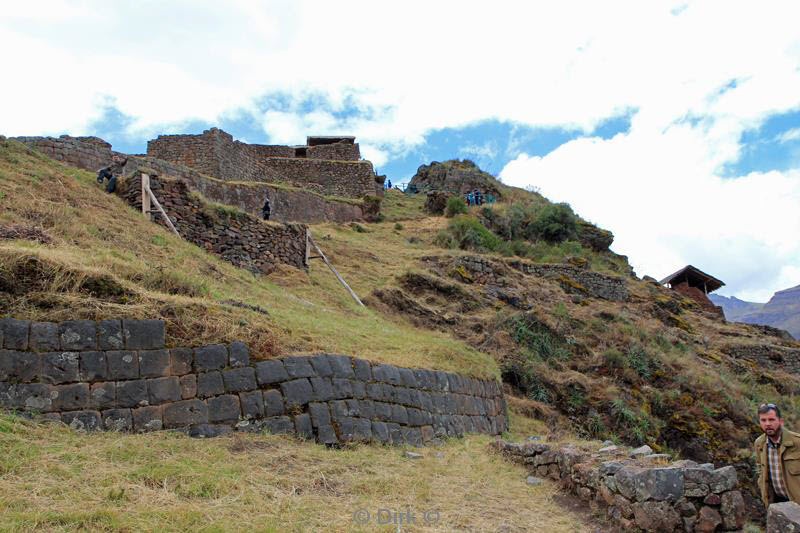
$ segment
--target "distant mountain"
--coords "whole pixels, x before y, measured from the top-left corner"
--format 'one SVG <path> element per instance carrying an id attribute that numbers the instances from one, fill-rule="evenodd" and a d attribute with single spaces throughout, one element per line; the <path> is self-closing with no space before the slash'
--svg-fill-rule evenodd
<path id="1" fill-rule="evenodd" d="M 733 297 L 728 298 L 723 296 L 710 295 L 711 300 L 717 305 L 722 306 L 727 320 L 756 324 L 762 324 L 786 330 L 796 339 L 800 339 L 800 285 L 792 288 L 776 292 L 770 300 L 765 304 L 744 301 Z"/>
<path id="2" fill-rule="evenodd" d="M 714 304 L 722 307 L 727 320 L 732 321 L 741 321 L 739 317 L 761 310 L 766 304 L 762 303 L 750 302 L 739 299 L 734 296 L 727 297 L 711 293 L 709 297 Z"/>

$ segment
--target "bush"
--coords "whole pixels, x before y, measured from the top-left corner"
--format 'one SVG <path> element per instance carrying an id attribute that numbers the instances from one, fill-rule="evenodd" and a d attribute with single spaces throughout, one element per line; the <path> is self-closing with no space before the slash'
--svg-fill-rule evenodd
<path id="1" fill-rule="evenodd" d="M 535 240 L 537 237 L 552 243 L 559 243 L 569 239 L 573 239 L 577 237 L 577 218 L 569 205 L 565 203 L 547 205 L 543 208 L 535 219 L 526 229 L 526 237 L 530 240 Z"/>
<path id="2" fill-rule="evenodd" d="M 404 226 L 400 223 L 396 223 L 395 222 L 394 229 L 399 231 L 404 229 Z"/>
<path id="3" fill-rule="evenodd" d="M 468 212 L 464 199 L 458 196 L 452 196 L 448 198 L 445 211 L 446 217 L 451 218 L 459 214 L 464 214 Z"/>
<path id="4" fill-rule="evenodd" d="M 479 251 L 495 251 L 499 249 L 503 243 L 501 239 L 487 228 L 474 216 L 458 215 L 448 224 L 448 229 L 457 247 L 461 249 L 469 249 Z"/>

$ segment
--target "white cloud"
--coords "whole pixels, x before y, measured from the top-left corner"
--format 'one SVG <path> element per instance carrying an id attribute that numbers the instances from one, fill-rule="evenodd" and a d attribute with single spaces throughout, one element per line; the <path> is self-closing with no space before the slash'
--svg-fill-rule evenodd
<path id="1" fill-rule="evenodd" d="M 778 136 L 776 140 L 780 143 L 786 143 L 800 140 L 800 127 L 794 128 L 784 132 Z"/>
<path id="2" fill-rule="evenodd" d="M 739 157 L 741 132 L 758 126 L 772 114 L 800 108 L 800 36 L 796 30 L 800 2 L 789 0 L 755 4 L 744 0 L 623 2 L 570 1 L 543 3 L 450 1 L 386 3 L 365 0 L 343 3 L 296 1 L 218 3 L 207 0 L 135 3 L 55 0 L 29 8 L 18 2 L 0 16 L 0 37 L 4 50 L 4 81 L 0 86 L 0 134 L 84 134 L 110 97 L 121 112 L 134 118 L 130 133 L 148 137 L 192 120 L 214 121 L 240 108 L 258 114 L 257 99 L 268 94 L 288 94 L 289 105 L 257 115 L 267 137 L 252 142 L 302 143 L 307 134 L 355 134 L 365 154 L 381 165 L 423 142 L 428 131 L 494 119 L 527 126 L 591 130 L 605 119 L 632 109 L 631 131 L 609 140 L 583 139 L 570 142 L 543 159 L 521 156 L 506 168 L 503 178 L 540 185 L 544 193 L 572 202 L 579 212 L 617 232 L 617 249 L 628 254 L 643 273 L 659 274 L 706 251 L 709 269 L 729 278 L 738 290 L 786 282 L 793 274 L 782 266 L 800 263 L 789 229 L 796 230 L 797 178 L 797 172 L 746 175 L 727 182 L 718 178 L 722 168 Z M 323 95 L 327 105 L 310 111 L 299 104 L 309 95 Z M 353 106 L 363 113 L 353 117 L 339 112 Z M 793 129 L 782 136 L 785 143 L 800 135 Z"/>

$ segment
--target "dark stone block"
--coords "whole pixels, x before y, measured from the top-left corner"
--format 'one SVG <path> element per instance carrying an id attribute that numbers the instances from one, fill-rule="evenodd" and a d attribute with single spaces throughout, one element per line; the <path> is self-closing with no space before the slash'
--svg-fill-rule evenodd
<path id="1" fill-rule="evenodd" d="M 279 416 L 285 414 L 284 402 L 282 394 L 277 390 L 268 390 L 263 392 L 263 396 L 265 415 L 269 417 Z"/>
<path id="2" fill-rule="evenodd" d="M 422 446 L 423 442 L 420 430 L 419 428 L 403 427 L 402 429 L 403 437 L 406 443 L 413 446 L 418 447 Z"/>
<path id="3" fill-rule="evenodd" d="M 30 321 L 24 320 L 18 320 L 10 318 L 0 319 L 0 327 L 3 331 L 3 347 L 10 350 L 27 350 L 29 346 Z"/>
<path id="4" fill-rule="evenodd" d="M 314 434 L 309 414 L 304 413 L 294 417 L 294 421 L 295 431 L 298 436 L 305 439 L 309 439 L 309 440 L 314 438 Z"/>
<path id="5" fill-rule="evenodd" d="M 79 359 L 79 375 L 81 381 L 99 381 L 108 379 L 108 371 L 105 353 L 97 351 L 92 351 L 88 352 L 81 352 Z"/>
<path id="6" fill-rule="evenodd" d="M 196 438 L 212 438 L 225 435 L 232 433 L 233 429 L 229 425 L 211 424 L 196 424 L 189 428 L 187 433 L 189 437 Z"/>
<path id="7" fill-rule="evenodd" d="M 420 408 L 425 411 L 430 412 L 434 411 L 434 407 L 431 395 L 428 391 L 419 391 Z"/>
<path id="8" fill-rule="evenodd" d="M 208 399 L 208 414 L 210 423 L 221 422 L 235 423 L 241 417 L 241 410 L 238 396 L 234 395 L 223 395 Z"/>
<path id="9" fill-rule="evenodd" d="M 311 378 L 310 380 L 314 393 L 315 400 L 324 402 L 332 399 L 335 397 L 333 391 L 332 384 L 330 378 L 316 377 L 318 378 Z"/>
<path id="10" fill-rule="evenodd" d="M 353 396 L 351 381 L 347 379 L 339 378 L 332 378 L 333 397 L 338 399 L 349 398 Z"/>
<path id="11" fill-rule="evenodd" d="M 317 441 L 321 444 L 336 444 L 339 442 L 335 430 L 332 425 L 327 425 L 325 426 L 320 426 L 317 430 Z"/>
<path id="12" fill-rule="evenodd" d="M 236 368 L 249 366 L 249 350 L 247 345 L 239 341 L 235 341 L 229 345 L 228 349 L 229 353 L 229 366 Z"/>
<path id="13" fill-rule="evenodd" d="M 170 362 L 170 374 L 182 376 L 188 374 L 192 371 L 194 359 L 194 350 L 190 348 L 174 348 L 169 350 Z"/>
<path id="14" fill-rule="evenodd" d="M 358 402 L 360 415 L 361 417 L 371 419 L 375 418 L 375 413 L 374 402 L 371 400 L 359 400 Z"/>
<path id="15" fill-rule="evenodd" d="M 0 380 L 26 382 L 34 381 L 40 374 L 40 364 L 41 358 L 39 354 L 34 353 L 10 350 L 0 350 Z"/>
<path id="16" fill-rule="evenodd" d="M 435 390 L 442 391 L 446 392 L 449 391 L 449 381 L 446 372 L 440 371 L 434 371 L 435 383 Z"/>
<path id="17" fill-rule="evenodd" d="M 330 402 L 331 411 L 334 417 L 338 418 L 345 417 L 351 417 L 358 416 L 359 412 L 357 408 L 355 411 L 351 411 L 351 406 L 344 400 L 338 400 Z"/>
<path id="18" fill-rule="evenodd" d="M 240 392 L 239 397 L 243 418 L 262 418 L 264 415 L 264 408 L 263 395 L 261 391 L 255 390 L 256 391 L 244 392 Z"/>
<path id="19" fill-rule="evenodd" d="M 372 441 L 372 424 L 370 420 L 363 418 L 354 418 L 353 421 L 354 426 L 353 435 L 354 440 L 358 441 L 367 442 Z"/>
<path id="20" fill-rule="evenodd" d="M 161 349 L 165 347 L 165 323 L 161 320 L 122 320 L 122 333 L 126 349 L 131 350 L 146 350 Z"/>
<path id="21" fill-rule="evenodd" d="M 383 384 L 379 383 L 367 383 L 366 389 L 367 397 L 373 400 L 380 401 L 384 400 L 384 393 Z"/>
<path id="22" fill-rule="evenodd" d="M 251 367 L 246 367 L 227 370 L 222 372 L 223 380 L 226 392 L 240 392 L 253 390 L 257 388 L 256 381 L 255 370 Z"/>
<path id="23" fill-rule="evenodd" d="M 381 421 L 388 422 L 392 421 L 392 405 L 387 403 L 381 402 L 373 402 L 374 412 L 375 418 Z"/>
<path id="24" fill-rule="evenodd" d="M 122 330 L 122 324 L 121 320 L 101 320 L 96 323 L 97 328 L 98 348 L 101 350 L 123 350 L 125 346 Z"/>
<path id="25" fill-rule="evenodd" d="M 282 360 L 289 377 L 294 378 L 315 377 L 316 375 L 313 368 L 310 363 L 309 357 L 305 356 L 286 357 Z"/>
<path id="26" fill-rule="evenodd" d="M 408 389 L 409 398 L 408 405 L 415 408 L 422 409 L 422 405 L 420 397 L 420 391 L 416 389 Z"/>
<path id="27" fill-rule="evenodd" d="M 359 381 L 351 381 L 352 393 L 352 397 L 360 399 L 366 397 L 366 383 Z"/>
<path id="28" fill-rule="evenodd" d="M 318 428 L 322 426 L 329 426 L 331 422 L 330 414 L 328 404 L 324 403 L 313 402 L 309 404 L 309 412 L 313 426 Z"/>
<path id="29" fill-rule="evenodd" d="M 314 392 L 308 379 L 303 378 L 281 383 L 280 386 L 286 402 L 287 409 L 304 405 L 314 400 Z"/>
<path id="30" fill-rule="evenodd" d="M 402 385 L 405 387 L 409 387 L 414 388 L 418 387 L 418 384 L 414 374 L 413 370 L 406 368 L 399 368 L 399 372 Z"/>
<path id="31" fill-rule="evenodd" d="M 41 367 L 40 374 L 43 381 L 53 384 L 59 384 L 79 381 L 79 354 L 75 352 L 49 352 L 41 355 Z"/>
<path id="32" fill-rule="evenodd" d="M 197 396 L 200 398 L 206 398 L 223 394 L 225 391 L 221 372 L 214 371 L 205 373 L 197 374 Z"/>
<path id="33" fill-rule="evenodd" d="M 371 422 L 372 427 L 371 430 L 373 439 L 381 443 L 385 444 L 390 443 L 390 438 L 388 426 L 384 422 L 376 421 Z"/>
<path id="34" fill-rule="evenodd" d="M 387 384 L 382 384 L 383 391 L 383 395 L 386 401 L 392 403 L 397 403 L 397 393 L 394 386 Z"/>
<path id="35" fill-rule="evenodd" d="M 98 411 L 88 410 L 80 410 L 82 411 L 61 412 L 61 421 L 74 430 L 85 431 L 94 431 L 102 429 L 102 419 L 100 414 Z"/>
<path id="36" fill-rule="evenodd" d="M 408 424 L 412 426 L 421 426 L 425 424 L 425 419 L 422 414 L 422 411 L 414 408 L 407 408 L 408 418 Z"/>
<path id="37" fill-rule="evenodd" d="M 408 388 L 402 387 L 395 387 L 395 401 L 400 404 L 407 405 L 411 404 L 410 396 L 410 392 Z"/>
<path id="38" fill-rule="evenodd" d="M 355 377 L 358 380 L 366 382 L 372 381 L 372 372 L 371 367 L 369 362 L 365 360 L 353 358 L 352 360 Z"/>
<path id="39" fill-rule="evenodd" d="M 420 433 L 423 443 L 427 443 L 433 440 L 435 436 L 432 426 L 427 425 L 420 428 Z"/>
<path id="40" fill-rule="evenodd" d="M 67 321 L 59 323 L 59 334 L 61 350 L 72 350 L 76 351 L 87 350 L 97 350 L 97 339 L 96 322 L 89 320 L 77 320 L 73 321 Z"/>
<path id="41" fill-rule="evenodd" d="M 390 422 L 386 424 L 389 431 L 390 441 L 392 445 L 399 446 L 405 444 L 405 440 L 403 436 L 403 432 L 401 426 L 398 424 Z"/>
<path id="42" fill-rule="evenodd" d="M 295 430 L 294 424 L 288 416 L 280 416 L 265 419 L 265 429 L 272 434 L 293 434 Z"/>
<path id="43" fill-rule="evenodd" d="M 457 414 L 457 406 L 456 399 L 455 395 L 451 394 L 444 395 L 445 405 L 445 412 L 448 414 Z"/>
<path id="44" fill-rule="evenodd" d="M 289 380 L 288 374 L 281 360 L 269 360 L 256 363 L 256 375 L 259 386 L 276 383 Z"/>
<path id="45" fill-rule="evenodd" d="M 373 369 L 373 375 L 375 375 L 376 370 L 380 369 L 381 381 L 395 385 L 400 385 L 402 384 L 398 368 L 392 365 L 385 364 L 381 364 L 374 368 Z"/>
<path id="46" fill-rule="evenodd" d="M 130 381 L 121 381 L 117 382 L 117 407 L 134 407 L 147 406 L 149 400 L 147 390 L 146 380 L 132 380 Z"/>
<path id="47" fill-rule="evenodd" d="M 329 355 L 328 359 L 335 378 L 343 378 L 352 379 L 356 377 L 352 366 L 351 358 L 343 355 Z"/>
<path id="48" fill-rule="evenodd" d="M 161 406 L 147 406 L 132 410 L 133 427 L 136 432 L 142 432 L 157 431 L 164 428 L 164 408 Z"/>
<path id="49" fill-rule="evenodd" d="M 51 395 L 53 400 L 52 404 L 53 410 L 58 411 L 80 410 L 85 409 L 89 406 L 89 385 L 85 383 L 78 383 L 74 384 L 53 386 Z"/>
<path id="50" fill-rule="evenodd" d="M 163 414 L 163 423 L 165 428 L 173 428 L 197 424 L 208 423 L 208 406 L 203 401 L 196 399 L 191 399 L 164 405 Z"/>
<path id="51" fill-rule="evenodd" d="M 130 409 L 109 409 L 102 411 L 101 416 L 103 429 L 110 431 L 132 431 L 133 427 L 133 423 L 132 414 Z"/>
<path id="52" fill-rule="evenodd" d="M 140 377 L 157 377 L 168 376 L 170 372 L 170 363 L 169 352 L 163 348 L 158 350 L 144 350 L 138 352 L 139 362 L 139 369 Z"/>
<path id="53" fill-rule="evenodd" d="M 430 390 L 432 385 L 429 374 L 426 370 L 422 369 L 414 369 L 413 371 L 416 380 L 418 384 L 418 388 Z"/>
<path id="54" fill-rule="evenodd" d="M 9 408 L 17 408 L 29 411 L 48 412 L 54 410 L 52 395 L 52 389 L 50 385 L 38 383 L 10 385 L 4 401 L 3 397 L 2 387 L 0 387 L 0 406 L 7 402 Z"/>
<path id="55" fill-rule="evenodd" d="M 408 424 L 408 414 L 406 408 L 400 405 L 393 404 L 392 407 L 392 415 L 391 420 L 396 423 L 403 424 Z"/>
<path id="56" fill-rule="evenodd" d="M 228 355 L 227 348 L 223 345 L 218 344 L 201 347 L 195 349 L 194 359 L 195 371 L 199 372 L 203 372 L 215 370 L 220 370 L 226 367 L 228 360 Z"/>
<path id="57" fill-rule="evenodd" d="M 333 371 L 331 368 L 328 357 L 327 355 L 318 355 L 309 357 L 309 361 L 316 375 L 320 377 L 330 377 L 333 375 Z"/>
<path id="58" fill-rule="evenodd" d="M 108 379 L 114 379 L 116 380 L 127 379 L 139 378 L 138 359 L 136 352 L 130 351 L 106 351 L 106 357 L 108 372 Z"/>
<path id="59" fill-rule="evenodd" d="M 185 400 L 193 398 L 197 396 L 197 379 L 195 374 L 188 374 L 180 377 L 181 398 Z"/>
<path id="60" fill-rule="evenodd" d="M 104 410 L 111 409 L 116 407 L 116 382 L 99 382 L 91 385 L 90 390 L 90 401 L 89 406 L 94 409 Z"/>
<path id="61" fill-rule="evenodd" d="M 29 349 L 33 351 L 42 352 L 58 351 L 60 348 L 58 326 L 56 323 L 48 322 L 32 322 L 30 328 Z"/>
<path id="62" fill-rule="evenodd" d="M 16 395 L 16 386 L 4 381 L 0 381 L 0 408 L 10 409 L 15 407 L 14 403 L 14 399 Z"/>
<path id="63" fill-rule="evenodd" d="M 355 438 L 355 422 L 354 418 L 345 416 L 333 416 L 333 423 L 340 441 L 345 442 L 352 442 Z"/>
<path id="64" fill-rule="evenodd" d="M 147 386 L 149 398 L 150 405 L 158 405 L 164 403 L 177 401 L 181 400 L 181 392 L 179 378 L 174 376 L 155 378 L 147 380 Z"/>

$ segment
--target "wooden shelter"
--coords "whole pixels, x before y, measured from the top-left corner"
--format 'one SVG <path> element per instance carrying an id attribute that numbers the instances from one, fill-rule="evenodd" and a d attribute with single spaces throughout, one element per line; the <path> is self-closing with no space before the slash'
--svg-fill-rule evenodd
<path id="1" fill-rule="evenodd" d="M 691 265 L 688 265 L 660 281 L 660 284 L 668 286 L 673 289 L 685 283 L 689 287 L 696 288 L 703 291 L 706 295 L 716 290 L 725 285 L 722 281 L 702 271 Z"/>

